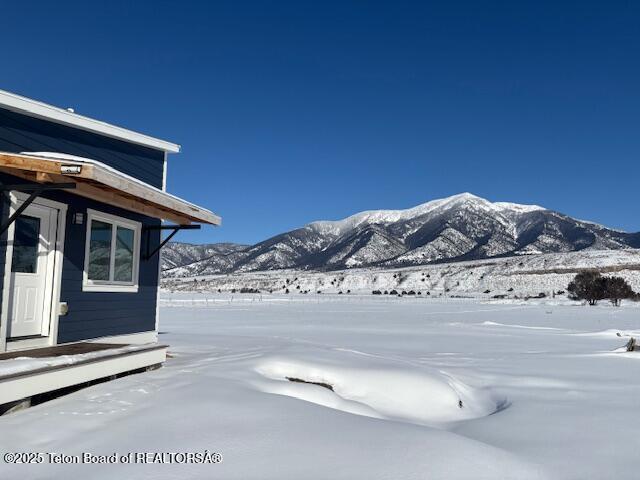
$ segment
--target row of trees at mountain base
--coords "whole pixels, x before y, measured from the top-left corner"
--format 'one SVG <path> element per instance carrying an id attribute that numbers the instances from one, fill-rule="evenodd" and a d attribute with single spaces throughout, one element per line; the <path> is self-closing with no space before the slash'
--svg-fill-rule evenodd
<path id="1" fill-rule="evenodd" d="M 591 305 L 596 305 L 599 300 L 609 299 L 613 305 L 619 306 L 623 299 L 629 299 L 636 300 L 640 297 L 623 278 L 614 276 L 608 277 L 603 276 L 598 272 L 587 271 L 577 274 L 573 281 L 570 282 L 567 290 L 571 299 L 586 300 Z"/>

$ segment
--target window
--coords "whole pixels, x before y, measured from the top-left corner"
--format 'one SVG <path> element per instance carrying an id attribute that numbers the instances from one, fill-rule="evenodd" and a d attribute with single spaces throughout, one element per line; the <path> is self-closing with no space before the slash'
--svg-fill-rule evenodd
<path id="1" fill-rule="evenodd" d="M 141 227 L 140 223 L 88 209 L 87 222 L 87 237 L 83 289 L 87 291 L 124 292 L 136 292 L 138 288 L 138 271 L 140 252 L 140 235 Z"/>
<path id="2" fill-rule="evenodd" d="M 14 239 L 11 271 L 15 273 L 29 273 L 33 274 L 37 273 L 38 255 L 40 227 L 40 218 L 24 215 L 20 215 L 15 221 Z"/>

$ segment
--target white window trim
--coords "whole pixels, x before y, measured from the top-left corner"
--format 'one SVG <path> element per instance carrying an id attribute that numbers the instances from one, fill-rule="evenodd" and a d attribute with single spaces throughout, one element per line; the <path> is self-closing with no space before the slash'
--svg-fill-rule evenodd
<path id="1" fill-rule="evenodd" d="M 134 293 L 139 290 L 139 284 L 140 247 L 141 241 L 141 223 L 114 215 L 109 214 L 91 209 L 87 209 L 85 251 L 85 256 L 83 276 L 83 291 L 96 292 L 129 292 Z M 91 229 L 91 224 L 92 220 L 102 221 L 110 224 L 114 227 L 120 226 L 134 230 L 133 274 L 131 282 L 97 281 L 88 279 L 89 256 Z M 114 270 L 115 257 L 114 252 L 116 247 L 115 238 L 117 229 L 112 227 L 112 237 L 111 241 L 112 249 L 112 253 L 110 259 L 110 275 Z"/>

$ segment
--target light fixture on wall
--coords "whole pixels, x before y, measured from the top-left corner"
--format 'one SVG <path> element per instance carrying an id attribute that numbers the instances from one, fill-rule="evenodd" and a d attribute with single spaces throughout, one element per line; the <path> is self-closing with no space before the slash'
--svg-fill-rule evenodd
<path id="1" fill-rule="evenodd" d="M 79 213 L 74 213 L 73 218 L 73 223 L 76 224 L 80 225 L 84 223 L 84 213 L 78 212 Z"/>
<path id="2" fill-rule="evenodd" d="M 82 165 L 61 165 L 61 173 L 64 174 L 80 174 L 82 169 Z"/>

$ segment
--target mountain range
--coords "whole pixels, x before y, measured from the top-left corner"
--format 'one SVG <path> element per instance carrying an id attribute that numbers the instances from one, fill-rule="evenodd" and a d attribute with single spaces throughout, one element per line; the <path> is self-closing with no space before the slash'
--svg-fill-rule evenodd
<path id="1" fill-rule="evenodd" d="M 286 269 L 315 270 L 334 270 L 375 266 L 390 268 L 508 256 L 577 251 L 588 249 L 597 250 L 640 248 L 640 233 L 628 233 L 577 219 L 543 207 L 502 202 L 492 202 L 469 193 L 463 193 L 442 199 L 434 200 L 406 210 L 379 210 L 362 212 L 338 221 L 318 221 L 268 239 L 254 245 L 242 245 L 230 243 L 199 245 L 170 242 L 163 250 L 163 276 L 174 277 Z"/>

